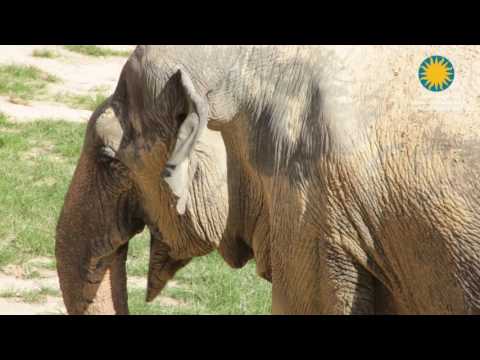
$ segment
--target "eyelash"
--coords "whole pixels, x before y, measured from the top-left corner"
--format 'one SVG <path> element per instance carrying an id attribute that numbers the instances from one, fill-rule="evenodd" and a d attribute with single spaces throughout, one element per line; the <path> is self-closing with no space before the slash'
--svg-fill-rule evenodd
<path id="1" fill-rule="evenodd" d="M 181 125 L 185 119 L 186 119 L 187 115 L 186 113 L 181 113 L 177 115 L 176 116 L 176 120 L 178 125 Z"/>
<path id="2" fill-rule="evenodd" d="M 115 153 L 114 150 L 110 147 L 106 146 L 102 146 L 99 150 L 99 157 L 100 161 L 109 163 L 115 160 L 118 161 L 115 157 Z"/>

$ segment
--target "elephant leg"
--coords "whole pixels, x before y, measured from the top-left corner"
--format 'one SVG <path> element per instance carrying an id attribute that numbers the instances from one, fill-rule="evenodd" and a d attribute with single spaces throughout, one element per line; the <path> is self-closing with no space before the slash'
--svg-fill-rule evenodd
<path id="1" fill-rule="evenodd" d="M 327 257 L 326 261 L 327 267 L 328 280 L 331 284 L 333 297 L 330 306 L 329 312 L 335 314 L 375 314 L 375 279 L 365 268 L 355 261 L 353 257 L 338 246 L 332 246 L 327 251 Z M 325 304 L 330 302 L 324 299 Z"/>
<path id="2" fill-rule="evenodd" d="M 388 289 L 379 281 L 375 279 L 375 313 L 381 315 L 408 314 L 408 312 Z"/>

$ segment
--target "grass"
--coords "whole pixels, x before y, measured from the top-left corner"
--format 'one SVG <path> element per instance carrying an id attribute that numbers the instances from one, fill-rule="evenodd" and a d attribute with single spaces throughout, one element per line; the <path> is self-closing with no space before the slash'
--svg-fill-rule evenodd
<path id="1" fill-rule="evenodd" d="M 37 271 L 35 270 L 31 270 L 26 273 L 25 279 L 37 279 L 41 278 L 41 274 Z"/>
<path id="2" fill-rule="evenodd" d="M 23 300 L 24 301 L 28 303 L 38 303 L 45 302 L 48 295 L 49 296 L 56 297 L 61 296 L 59 290 L 57 290 L 49 288 L 42 288 L 39 290 L 32 290 L 20 293 L 20 296 Z"/>
<path id="3" fill-rule="evenodd" d="M 48 296 L 56 297 L 61 296 L 59 290 L 43 287 L 41 289 L 35 290 L 20 291 L 18 290 L 11 290 L 11 289 L 0 292 L 0 298 L 18 298 L 22 299 L 25 303 L 40 303 L 45 302 Z"/>
<path id="4" fill-rule="evenodd" d="M 131 51 L 122 51 L 105 48 L 100 47 L 95 45 L 67 45 L 63 47 L 70 51 L 78 53 L 85 55 L 97 57 L 105 57 L 112 56 L 127 57 L 130 55 Z"/>
<path id="5" fill-rule="evenodd" d="M 45 257 L 53 261 L 42 263 L 42 268 L 54 269 L 54 238 L 55 228 L 64 197 L 81 150 L 85 128 L 84 124 L 56 122 L 46 120 L 20 124 L 10 123 L 6 117 L 0 113 L 0 195 L 0 267 L 9 264 L 24 264 L 34 258 Z M 181 301 L 182 306 L 165 306 L 159 299 L 149 304 L 145 304 L 145 289 L 129 288 L 129 305 L 132 314 L 269 314 L 271 306 L 271 288 L 269 284 L 255 275 L 255 263 L 250 263 L 241 270 L 230 269 L 217 253 L 195 259 L 175 276 L 176 287 L 167 287 L 160 295 Z M 146 231 L 130 241 L 127 268 L 129 276 L 146 277 L 149 251 L 149 238 Z M 44 289 L 40 291 L 20 294 L 25 301 L 37 302 L 52 294 Z M 33 269 L 26 276 L 33 278 L 39 277 Z"/>
<path id="6" fill-rule="evenodd" d="M 52 75 L 48 74 L 37 68 L 32 66 L 12 65 L 0 65 L 0 95 L 10 96 L 12 101 L 18 102 L 18 98 L 26 101 L 34 99 L 41 100 L 46 100 L 50 99 L 54 101 L 63 103 L 73 108 L 90 110 L 93 111 L 108 97 L 103 89 L 93 89 L 94 94 L 83 95 L 64 93 L 53 95 L 47 94 L 46 89 L 48 84 L 57 82 L 60 80 Z"/>
<path id="7" fill-rule="evenodd" d="M 56 95 L 54 99 L 57 102 L 61 102 L 73 108 L 89 110 L 94 111 L 103 101 L 107 99 L 108 96 L 103 92 L 97 92 L 94 94 L 82 95 L 66 93 L 61 93 Z"/>
<path id="8" fill-rule="evenodd" d="M 191 263 L 177 273 L 174 279 L 176 283 L 175 287 L 166 287 L 159 296 L 172 298 L 185 304 L 180 306 L 163 306 L 159 298 L 150 304 L 145 303 L 145 290 L 133 289 L 129 290 L 129 306 L 132 314 L 156 314 L 160 315 L 175 314 L 203 314 L 207 315 L 222 314 L 238 315 L 243 314 L 269 314 L 271 310 L 271 286 L 265 281 L 260 279 L 255 273 L 255 263 L 250 263 L 241 270 L 234 270 L 228 267 L 217 253 L 194 259 Z"/>
<path id="9" fill-rule="evenodd" d="M 7 116 L 5 114 L 0 112 L 0 126 L 3 126 L 7 124 Z"/>
<path id="10" fill-rule="evenodd" d="M 18 264 L 35 257 L 53 255 L 54 245 L 53 241 L 56 222 L 71 177 L 80 151 L 85 125 L 60 122 L 41 121 L 25 124 L 12 124 L 6 121 L 5 116 L 0 116 L 0 193 L 0 265 L 11 263 Z"/>
<path id="11" fill-rule="evenodd" d="M 8 289 L 6 290 L 2 290 L 0 293 L 0 298 L 15 298 L 20 296 L 20 293 L 17 291 L 12 289 Z"/>
<path id="12" fill-rule="evenodd" d="M 53 50 L 47 49 L 36 49 L 32 52 L 32 56 L 34 57 L 43 58 L 48 58 L 53 59 L 51 58 L 56 58 L 60 57 L 60 54 L 57 52 Z"/>
<path id="13" fill-rule="evenodd" d="M 145 303 L 146 290 L 134 289 L 129 289 L 129 306 L 132 314 L 156 314 L 160 315 L 175 314 L 269 314 L 271 310 L 271 285 L 257 276 L 255 270 L 255 263 L 251 262 L 238 271 L 228 267 L 217 252 L 205 256 L 193 259 L 191 263 L 177 273 L 174 279 L 176 287 L 166 287 L 160 295 L 172 298 L 185 304 L 181 306 L 164 306 L 158 298 L 152 303 Z M 129 244 L 129 254 L 127 262 L 127 272 L 129 276 L 136 276 L 145 277 L 148 271 L 149 241 L 148 233 L 144 232 L 131 240 Z"/>
<path id="14" fill-rule="evenodd" d="M 228 267 L 218 253 L 212 253 L 206 256 L 193 259 L 191 263 L 177 273 L 174 280 L 178 286 L 172 287 L 166 287 L 159 296 L 166 296 L 185 303 L 184 306 L 163 306 L 158 299 L 151 303 L 145 303 L 145 290 L 135 289 L 129 289 L 129 306 L 132 314 L 264 314 L 271 313 L 271 285 L 257 276 L 255 272 L 255 263 L 251 262 L 242 269 L 235 270 Z M 129 255 L 127 263 L 127 272 L 129 276 L 145 276 L 148 270 L 149 238 L 146 232 L 131 240 L 129 244 Z"/>
<path id="15" fill-rule="evenodd" d="M 0 95 L 14 96 L 24 100 L 30 100 L 41 93 L 45 92 L 48 84 L 58 82 L 58 78 L 39 69 L 33 66 L 17 65 L 0 65 Z"/>

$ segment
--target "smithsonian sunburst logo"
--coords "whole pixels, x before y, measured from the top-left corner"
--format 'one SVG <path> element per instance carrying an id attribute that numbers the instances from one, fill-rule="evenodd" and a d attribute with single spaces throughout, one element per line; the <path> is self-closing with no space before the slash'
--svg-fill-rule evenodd
<path id="1" fill-rule="evenodd" d="M 454 79 L 454 69 L 452 64 L 446 57 L 436 55 L 426 58 L 421 64 L 419 70 L 419 78 L 422 85 L 427 89 L 434 92 L 439 92 L 447 89 L 452 83 Z"/>

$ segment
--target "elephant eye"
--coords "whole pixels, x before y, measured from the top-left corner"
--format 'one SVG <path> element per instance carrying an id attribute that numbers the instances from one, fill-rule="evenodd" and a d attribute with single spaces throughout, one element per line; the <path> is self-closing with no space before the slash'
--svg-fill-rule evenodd
<path id="1" fill-rule="evenodd" d="M 116 160 L 115 157 L 115 152 L 111 147 L 107 146 L 102 146 L 99 150 L 99 157 L 100 161 L 105 162 L 111 162 L 112 160 Z"/>
<path id="2" fill-rule="evenodd" d="M 176 121 L 179 126 L 183 123 L 187 116 L 187 113 L 181 113 L 176 115 Z"/>

